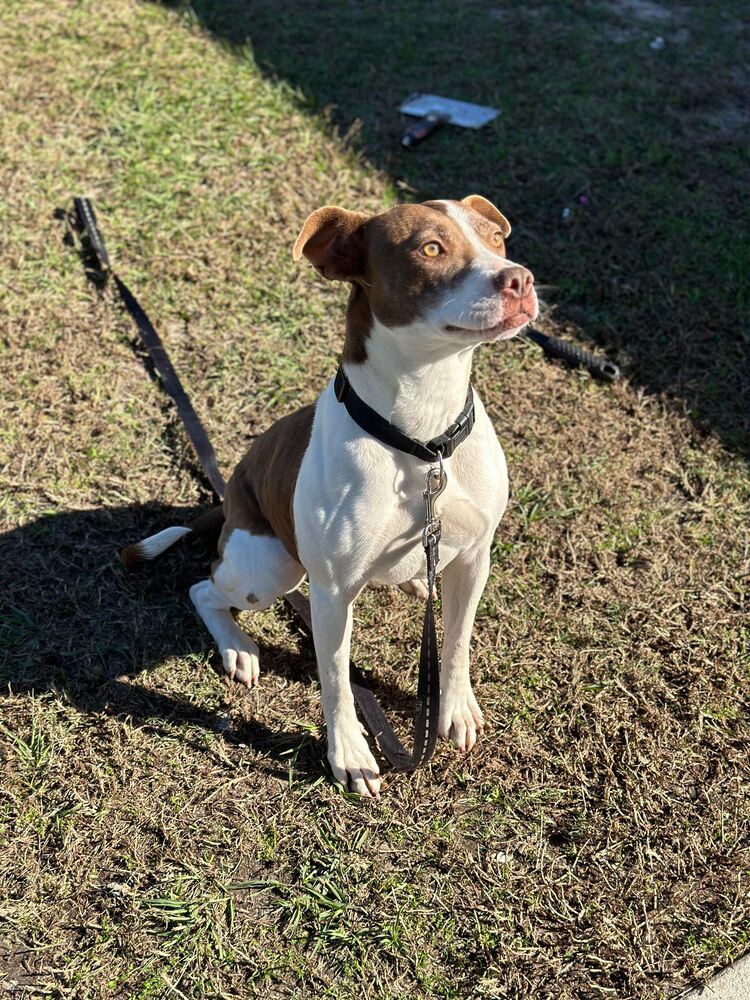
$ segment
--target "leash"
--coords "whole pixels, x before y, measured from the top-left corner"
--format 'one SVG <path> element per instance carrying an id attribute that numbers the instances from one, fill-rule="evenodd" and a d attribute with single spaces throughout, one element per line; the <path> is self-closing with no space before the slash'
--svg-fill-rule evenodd
<path id="1" fill-rule="evenodd" d="M 578 346 L 555 336 L 545 334 L 531 326 L 527 326 L 521 335 L 522 339 L 533 342 L 541 347 L 547 356 L 560 360 L 570 367 L 587 369 L 592 375 L 604 381 L 612 382 L 620 378 L 620 369 L 615 363 L 606 358 L 601 358 Z"/>
<path id="2" fill-rule="evenodd" d="M 385 444 L 432 463 L 427 472 L 424 491 L 425 519 L 422 535 L 427 567 L 427 598 L 423 622 L 414 728 L 413 750 L 409 751 L 404 747 L 367 682 L 365 675 L 354 663 L 350 662 L 350 680 L 354 698 L 368 730 L 395 771 L 408 773 L 429 761 L 437 744 L 440 698 L 439 668 L 440 664 L 434 613 L 434 593 L 439 555 L 441 524 L 434 511 L 434 502 L 446 488 L 448 478 L 442 463 L 471 432 L 475 416 L 471 385 L 462 412 L 445 433 L 425 443 L 408 437 L 374 411 L 355 393 L 340 367 L 334 382 L 336 398 L 345 405 L 352 418 L 367 432 Z M 171 362 L 162 341 L 146 313 L 130 290 L 114 271 L 90 199 L 76 197 L 74 201 L 76 230 L 96 264 L 105 281 L 111 276 L 125 308 L 133 320 L 164 388 L 173 400 L 198 459 L 218 499 L 223 500 L 226 483 L 218 468 L 214 450 Z M 285 599 L 312 632 L 312 624 L 309 600 L 297 591 L 285 595 Z"/>
<path id="3" fill-rule="evenodd" d="M 88 249 L 96 261 L 100 272 L 105 279 L 111 275 L 125 307 L 138 328 L 141 337 L 164 388 L 173 400 L 198 459 L 217 497 L 222 499 L 226 484 L 219 470 L 214 450 L 164 347 L 163 342 L 145 312 L 129 289 L 113 270 L 105 244 L 99 228 L 93 207 L 89 199 L 75 197 L 74 204 L 79 233 L 87 235 Z"/>

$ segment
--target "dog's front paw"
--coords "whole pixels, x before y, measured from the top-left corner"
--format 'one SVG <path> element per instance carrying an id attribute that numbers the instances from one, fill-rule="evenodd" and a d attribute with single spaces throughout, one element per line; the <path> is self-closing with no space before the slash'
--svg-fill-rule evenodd
<path id="1" fill-rule="evenodd" d="M 467 691 L 447 692 L 441 695 L 439 734 L 443 739 L 450 740 L 460 750 L 468 752 L 473 748 L 484 729 L 484 718 L 470 687 Z"/>
<path id="2" fill-rule="evenodd" d="M 229 678 L 250 688 L 258 684 L 259 678 L 259 651 L 257 646 L 249 637 L 238 634 L 232 641 L 231 647 L 227 646 L 221 649 L 222 660 L 224 671 Z"/>
<path id="3" fill-rule="evenodd" d="M 379 797 L 381 780 L 378 766 L 370 750 L 360 725 L 356 722 L 340 725 L 329 731 L 329 739 L 328 760 L 335 778 L 346 789 L 367 797 Z"/>

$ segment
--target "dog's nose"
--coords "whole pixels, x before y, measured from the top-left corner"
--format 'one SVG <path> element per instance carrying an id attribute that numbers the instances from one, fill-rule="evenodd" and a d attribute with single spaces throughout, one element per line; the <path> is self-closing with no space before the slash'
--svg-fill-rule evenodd
<path id="1" fill-rule="evenodd" d="M 525 298 L 531 292 L 534 280 L 532 273 L 527 268 L 520 266 L 512 266 L 499 271 L 495 276 L 494 280 L 497 288 L 501 291 L 517 298 Z"/>

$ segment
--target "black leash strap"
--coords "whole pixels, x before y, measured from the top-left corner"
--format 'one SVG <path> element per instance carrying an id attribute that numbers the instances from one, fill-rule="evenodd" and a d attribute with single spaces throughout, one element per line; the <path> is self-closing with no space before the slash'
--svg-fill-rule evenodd
<path id="1" fill-rule="evenodd" d="M 530 340 L 541 346 L 545 353 L 550 357 L 559 359 L 571 367 L 587 369 L 594 376 L 602 380 L 611 382 L 617 380 L 620 376 L 620 369 L 615 363 L 606 358 L 601 358 L 569 342 L 557 337 L 545 334 L 531 326 L 527 326 L 522 335 L 525 339 Z"/>
<path id="2" fill-rule="evenodd" d="M 164 388 L 174 401 L 196 455 L 218 497 L 222 498 L 226 484 L 219 470 L 214 450 L 164 347 L 163 342 L 140 304 L 112 268 L 103 238 L 98 227 L 96 216 L 90 200 L 85 198 L 74 198 L 74 204 L 80 233 L 86 235 L 89 249 L 95 256 L 104 275 L 111 275 L 125 307 L 135 323 Z"/>
<path id="3" fill-rule="evenodd" d="M 414 746 L 411 753 L 404 748 L 375 696 L 368 686 L 365 675 L 354 663 L 350 662 L 350 678 L 354 697 L 370 733 L 393 768 L 400 772 L 411 772 L 431 759 L 437 743 L 440 699 L 439 670 L 440 665 L 434 614 L 434 590 L 439 557 L 440 523 L 433 513 L 433 501 L 444 489 L 446 481 L 441 462 L 440 469 L 429 469 L 425 493 L 426 519 L 422 542 L 426 553 L 428 595 L 423 624 L 414 730 Z M 214 451 L 203 427 L 174 369 L 158 334 L 140 304 L 114 271 L 90 200 L 83 198 L 74 198 L 79 235 L 85 238 L 103 276 L 112 275 L 125 307 L 137 326 L 144 344 L 166 390 L 173 399 L 198 458 L 219 500 L 223 499 L 226 484 L 218 468 Z M 467 436 L 474 422 L 473 395 L 470 387 L 466 406 L 457 420 L 445 434 L 424 445 L 408 438 L 391 425 L 387 425 L 404 440 L 425 449 L 424 455 L 415 449 L 408 452 L 431 461 L 452 454 L 457 444 Z M 284 596 L 312 632 L 309 600 L 297 591 Z M 365 405 L 349 386 L 349 400 L 355 400 L 381 420 L 378 414 Z M 340 369 L 339 374 L 348 382 Z"/>

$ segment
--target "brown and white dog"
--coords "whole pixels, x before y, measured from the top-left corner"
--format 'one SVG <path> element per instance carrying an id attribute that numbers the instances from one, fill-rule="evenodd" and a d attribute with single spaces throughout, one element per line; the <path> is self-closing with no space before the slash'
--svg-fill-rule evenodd
<path id="1" fill-rule="evenodd" d="M 218 559 L 210 578 L 191 587 L 190 597 L 218 646 L 227 675 L 251 687 L 259 681 L 259 648 L 236 623 L 230 609 L 261 610 L 309 577 L 313 629 L 332 772 L 343 785 L 368 797 L 380 794 L 380 773 L 356 715 L 349 677 L 353 602 L 368 583 L 398 585 L 408 593 L 426 597 L 425 557 L 420 538 L 424 521 L 423 489 L 428 463 L 386 446 L 362 430 L 335 397 L 332 379 L 315 402 L 279 420 L 254 442 L 231 476 L 223 505 L 187 527 L 168 528 L 130 548 L 130 561 L 153 558 L 185 534 L 222 525 Z M 480 343 L 510 338 L 538 314 L 532 273 L 505 257 L 509 221 L 489 202 L 476 194 L 459 201 L 432 201 L 417 205 L 401 205 L 373 216 L 324 206 L 309 216 L 293 247 L 294 260 L 304 254 L 324 277 L 351 283 L 342 364 L 356 395 L 407 435 L 425 441 L 443 432 L 463 409 L 467 394 L 474 350 Z M 476 421 L 472 432 L 445 463 L 449 483 L 435 506 L 442 523 L 440 554 L 444 640 L 441 673 L 440 735 L 466 752 L 473 747 L 484 723 L 470 683 L 469 648 L 476 609 L 488 576 L 491 539 L 507 504 L 508 484 L 504 455 L 478 395 L 474 390 Z"/>

